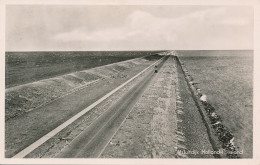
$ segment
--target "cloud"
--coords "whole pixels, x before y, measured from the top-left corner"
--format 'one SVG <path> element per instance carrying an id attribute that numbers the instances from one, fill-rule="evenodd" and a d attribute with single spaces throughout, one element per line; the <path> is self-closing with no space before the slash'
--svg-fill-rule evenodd
<path id="1" fill-rule="evenodd" d="M 246 20 L 242 18 L 238 18 L 234 19 L 228 19 L 218 22 L 226 25 L 239 26 L 245 26 L 250 25 L 250 24 L 249 20 Z"/>
<path id="2" fill-rule="evenodd" d="M 125 21 L 121 22 L 121 25 L 117 26 L 89 31 L 86 27 L 81 27 L 68 32 L 60 33 L 54 36 L 53 39 L 57 42 L 86 42 L 86 44 L 98 43 L 97 47 L 103 45 L 107 45 L 106 48 L 117 49 L 125 49 L 130 47 L 134 49 L 142 47 L 144 49 L 215 49 L 216 47 L 220 47 L 228 49 L 229 46 L 242 48 L 245 47 L 252 47 L 252 41 L 246 41 L 252 38 L 251 34 L 252 28 L 249 17 L 243 17 L 243 15 L 238 15 L 237 11 L 233 11 L 226 7 L 214 7 L 189 13 L 189 14 L 178 17 L 170 18 L 172 17 L 160 17 L 156 16 L 151 13 L 139 10 L 135 10 L 126 17 Z M 240 34 L 240 30 L 250 32 L 246 34 Z M 234 41 L 234 36 L 238 40 Z M 247 42 L 240 42 L 244 40 Z M 230 28 L 231 26 L 236 28 Z"/>
<path id="3" fill-rule="evenodd" d="M 253 8 L 248 6 L 155 6 L 94 6 L 30 6 L 22 5 L 14 6 L 7 6 L 6 21 L 6 50 L 10 51 L 55 50 L 105 50 L 109 49 L 113 50 L 150 49 L 253 49 Z"/>
<path id="4" fill-rule="evenodd" d="M 106 42 L 111 41 L 133 40 L 146 39 L 144 40 L 157 39 L 155 37 L 161 37 L 167 40 L 172 40 L 171 38 L 175 36 L 169 37 L 173 31 L 171 25 L 171 20 L 165 19 L 161 19 L 157 18 L 146 12 L 140 11 L 136 11 L 127 17 L 125 21 L 121 26 L 112 28 L 108 28 L 100 30 L 89 32 L 86 28 L 82 28 L 76 29 L 72 31 L 58 34 L 54 36 L 54 40 L 63 42 L 80 41 Z M 163 28 L 167 33 L 161 33 Z"/>

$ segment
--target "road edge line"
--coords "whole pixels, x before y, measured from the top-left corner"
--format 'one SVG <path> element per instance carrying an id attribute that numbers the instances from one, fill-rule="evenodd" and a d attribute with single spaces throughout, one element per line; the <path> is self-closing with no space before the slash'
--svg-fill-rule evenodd
<path id="1" fill-rule="evenodd" d="M 54 136 L 59 132 L 65 128 L 73 122 L 79 118 L 93 108 L 99 104 L 117 91 L 123 87 L 136 78 L 147 70 L 149 69 L 160 61 L 163 61 L 161 60 L 167 56 L 164 56 L 158 60 L 140 72 L 136 75 L 119 86 L 113 90 L 108 93 L 104 96 L 92 104 L 75 115 L 71 118 L 66 121 L 51 131 L 36 141 L 12 157 L 13 158 L 23 158 L 35 149 Z"/>
<path id="2" fill-rule="evenodd" d="M 133 110 L 134 109 L 136 104 L 137 104 L 138 100 L 133 106 L 132 108 L 121 123 L 115 132 L 111 137 L 107 143 L 101 151 L 97 157 L 98 158 L 100 158 L 101 154 L 102 155 L 109 143 L 113 138 L 119 130 L 123 124 L 123 122 L 124 124 L 126 120 L 129 115 Z"/>

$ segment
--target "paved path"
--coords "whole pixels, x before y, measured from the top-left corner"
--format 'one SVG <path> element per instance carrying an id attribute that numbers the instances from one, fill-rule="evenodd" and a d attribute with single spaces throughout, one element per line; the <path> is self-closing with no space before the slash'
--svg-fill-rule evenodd
<path id="1" fill-rule="evenodd" d="M 5 137 L 6 135 L 5 146 L 6 151 L 5 153 L 6 157 L 12 157 L 39 139 L 44 136 L 52 130 L 56 128 L 63 123 L 68 120 L 73 116 L 99 99 L 107 93 L 116 88 L 133 76 L 141 71 L 144 67 L 143 68 L 139 67 L 133 68 L 128 77 L 126 78 L 122 78 L 116 81 L 110 82 L 105 80 L 103 81 L 99 81 L 90 87 L 85 88 L 55 101 L 43 107 L 38 108 L 33 111 L 9 120 L 5 124 Z"/>
<path id="2" fill-rule="evenodd" d="M 113 136 L 127 116 L 133 107 L 147 87 L 151 80 L 155 75 L 153 70 L 146 76 L 145 76 L 141 82 L 137 84 L 103 114 L 85 130 L 77 137 L 59 154 L 55 157 L 64 158 L 94 158 L 99 156 L 102 152 L 104 148 Z M 157 67 L 160 68 L 161 64 Z M 165 60 L 161 63 L 162 65 Z"/>

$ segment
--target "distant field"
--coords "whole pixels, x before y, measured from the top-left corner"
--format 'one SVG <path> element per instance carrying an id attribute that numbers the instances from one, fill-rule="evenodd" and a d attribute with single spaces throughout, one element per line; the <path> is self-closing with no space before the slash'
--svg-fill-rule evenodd
<path id="1" fill-rule="evenodd" d="M 5 78 L 6 82 L 6 88 L 36 81 L 47 78 L 53 77 L 64 74 L 68 73 L 87 69 L 113 63 L 118 62 L 149 55 L 156 53 L 152 51 L 88 51 L 86 52 L 6 52 L 6 74 Z"/>
<path id="2" fill-rule="evenodd" d="M 240 150 L 243 150 L 244 156 L 242 157 L 252 158 L 253 140 L 253 51 L 178 51 L 179 56 L 193 78 L 195 82 L 199 82 L 198 87 L 200 87 L 202 92 L 206 94 L 210 103 L 216 108 L 216 112 L 220 115 L 223 120 L 224 125 L 228 127 L 235 137 L 236 145 L 240 147 Z"/>

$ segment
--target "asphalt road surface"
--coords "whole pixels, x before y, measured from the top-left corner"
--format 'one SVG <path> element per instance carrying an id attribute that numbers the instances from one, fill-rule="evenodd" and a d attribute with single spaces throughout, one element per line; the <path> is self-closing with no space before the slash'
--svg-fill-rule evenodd
<path id="1" fill-rule="evenodd" d="M 157 74 L 152 70 L 141 82 L 137 84 L 113 105 L 103 114 L 96 120 L 85 130 L 77 137 L 64 149 L 55 157 L 62 158 L 95 158 L 100 156 L 107 144 L 119 128 L 121 124 L 125 119 L 137 101 L 143 93 L 150 82 Z M 168 57 L 167 56 L 158 66 L 158 72 L 162 64 L 166 61 Z"/>
<path id="2" fill-rule="evenodd" d="M 134 68 L 127 72 L 128 76 L 123 78 L 119 78 L 115 81 L 109 83 L 107 80 L 99 81 L 88 87 L 80 90 L 74 93 L 68 95 L 50 103 L 45 106 L 38 108 L 30 112 L 12 119 L 6 121 L 5 126 L 5 157 L 12 157 L 20 152 L 44 136 L 81 111 L 98 100 L 107 93 L 109 93 L 112 89 L 116 88 L 125 82 L 130 78 L 136 75 L 141 71 L 147 66 L 150 66 L 145 64 L 144 66 L 138 66 Z"/>

